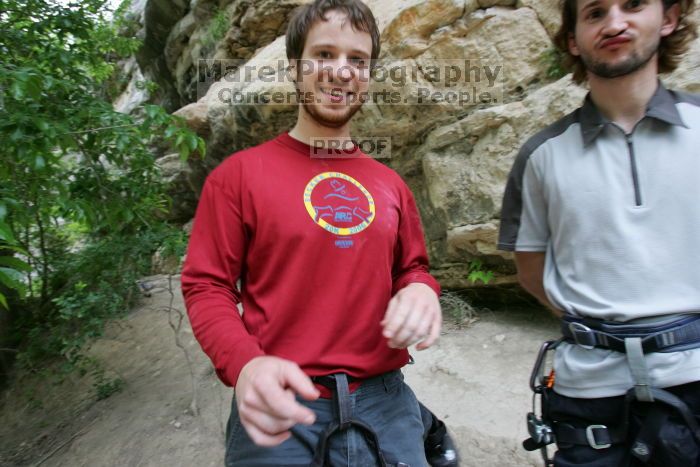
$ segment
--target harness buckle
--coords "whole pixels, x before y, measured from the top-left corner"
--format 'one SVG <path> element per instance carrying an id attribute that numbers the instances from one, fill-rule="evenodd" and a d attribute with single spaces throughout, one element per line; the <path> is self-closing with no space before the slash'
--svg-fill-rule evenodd
<path id="1" fill-rule="evenodd" d="M 590 328 L 584 324 L 579 322 L 571 322 L 568 327 L 573 337 L 574 342 L 581 347 L 587 350 L 590 350 L 594 348 L 596 343 L 595 332 Z"/>
<path id="2" fill-rule="evenodd" d="M 527 414 L 527 424 L 528 432 L 533 442 L 533 449 L 540 449 L 545 446 L 554 442 L 554 437 L 552 428 L 541 419 L 537 417 L 534 413 L 531 412 Z"/>
<path id="3" fill-rule="evenodd" d="M 595 438 L 594 430 L 608 430 L 607 425 L 588 425 L 585 430 L 586 434 L 586 438 L 591 448 L 598 450 L 608 448 L 612 445 L 609 443 L 598 443 Z"/>

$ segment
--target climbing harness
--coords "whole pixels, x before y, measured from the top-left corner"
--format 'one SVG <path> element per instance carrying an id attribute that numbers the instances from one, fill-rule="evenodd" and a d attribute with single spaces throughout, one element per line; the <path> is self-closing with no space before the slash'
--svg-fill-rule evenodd
<path id="1" fill-rule="evenodd" d="M 366 423 L 356 418 L 351 418 L 352 406 L 349 391 L 349 383 L 357 380 L 343 373 L 312 377 L 312 381 L 329 389 L 333 392 L 333 403 L 335 408 L 337 421 L 331 422 L 321 435 L 315 450 L 315 454 L 310 467 L 330 467 L 330 438 L 336 434 L 347 430 L 353 427 L 362 433 L 369 446 L 374 452 L 380 467 L 411 467 L 404 463 L 391 464 L 387 462 L 385 456 L 380 447 L 378 437 L 374 430 Z"/>
<path id="2" fill-rule="evenodd" d="M 644 355 L 653 352 L 676 352 L 700 347 L 700 315 L 690 315 L 657 324 L 625 324 L 592 319 L 584 319 L 567 316 L 562 319 L 561 328 L 563 338 L 543 343 L 538 354 L 530 379 L 530 387 L 533 392 L 533 410 L 526 416 L 530 438 L 523 442 L 523 447 L 529 451 L 540 449 L 546 466 L 554 465 L 547 451 L 547 446 L 552 443 L 590 446 L 594 449 L 605 449 L 615 444 L 629 441 L 629 429 L 632 404 L 637 402 L 650 404 L 642 427 L 631 444 L 630 455 L 645 463 L 649 461 L 662 431 L 670 416 L 675 412 L 687 429 L 689 438 L 700 446 L 700 427 L 693 413 L 681 399 L 668 391 L 651 386 Z M 546 354 L 557 347 L 564 340 L 587 349 L 600 348 L 613 350 L 625 354 L 635 385 L 626 393 L 624 401 L 624 414 L 618 427 L 610 427 L 598 423 L 578 428 L 568 423 L 552 421 L 548 406 L 548 392 L 553 390 L 555 374 L 553 369 L 545 375 Z M 539 395 L 541 415 L 536 415 L 535 402 Z"/>
<path id="3" fill-rule="evenodd" d="M 583 319 L 567 316 L 562 319 L 561 328 L 564 339 L 587 349 L 598 348 L 614 350 L 626 354 L 629 366 L 635 383 L 634 388 L 638 401 L 653 402 L 646 363 L 643 354 L 654 352 L 671 352 L 691 349 L 700 347 L 700 314 L 694 314 L 656 325 L 615 323 L 591 319 Z"/>

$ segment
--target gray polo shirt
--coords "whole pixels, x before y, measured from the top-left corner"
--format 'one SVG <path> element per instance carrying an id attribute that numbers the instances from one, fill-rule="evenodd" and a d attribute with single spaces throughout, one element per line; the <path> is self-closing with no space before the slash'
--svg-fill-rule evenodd
<path id="1" fill-rule="evenodd" d="M 542 131 L 525 143 L 516 159 L 504 195 L 498 247 L 503 250 L 525 252 L 546 252 L 544 287 L 550 301 L 568 314 L 625 322 L 640 320 L 665 320 L 679 314 L 700 313 L 700 97 L 667 90 L 661 83 L 648 105 L 646 114 L 630 134 L 603 117 L 588 96 L 582 107 Z M 555 354 L 556 392 L 573 397 L 607 397 L 625 393 L 634 384 L 624 354 L 602 349 L 587 350 L 573 344 L 562 344 Z M 647 354 L 646 358 L 652 385 L 666 387 L 700 380 L 700 349 L 680 352 Z"/>

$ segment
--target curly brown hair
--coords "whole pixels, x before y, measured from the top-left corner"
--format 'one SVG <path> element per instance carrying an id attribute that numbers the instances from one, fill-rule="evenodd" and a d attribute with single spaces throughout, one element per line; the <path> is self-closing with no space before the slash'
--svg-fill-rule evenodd
<path id="1" fill-rule="evenodd" d="M 692 41 L 698 37 L 697 26 L 690 16 L 695 6 L 695 0 L 662 0 L 665 10 L 676 4 L 680 4 L 680 11 L 679 24 L 673 33 L 668 36 L 661 38 L 658 54 L 658 68 L 660 73 L 670 72 L 676 69 Z M 555 45 L 562 56 L 564 68 L 573 73 L 573 80 L 580 84 L 586 81 L 586 70 L 581 58 L 570 53 L 569 48 L 569 37 L 575 33 L 577 18 L 577 0 L 560 0 L 560 6 L 562 14 L 562 21 L 561 26 L 554 38 Z"/>

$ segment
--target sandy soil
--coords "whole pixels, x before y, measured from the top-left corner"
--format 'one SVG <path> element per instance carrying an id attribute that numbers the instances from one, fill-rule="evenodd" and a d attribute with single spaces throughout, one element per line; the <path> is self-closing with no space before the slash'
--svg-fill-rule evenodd
<path id="1" fill-rule="evenodd" d="M 206 466 L 222 466 L 224 430 L 232 393 L 217 380 L 208 361 L 194 340 L 186 320 L 179 335 L 192 360 L 196 383 L 198 415 L 192 414 L 192 382 L 185 353 L 175 345 L 175 335 L 167 321 L 177 315 L 167 311 L 170 300 L 167 276 L 149 278 L 150 295 L 124 319 L 109 326 L 105 336 L 92 346 L 90 353 L 105 363 L 109 378 L 122 378 L 126 383 L 122 391 L 98 402 L 90 378 L 73 375 L 60 381 L 38 374 L 23 374 L 9 390 L 0 395 L 0 465 L 5 466 Z M 537 348 L 543 340 L 556 336 L 556 323 L 542 311 L 510 309 L 504 311 L 482 312 L 479 321 L 465 329 L 448 326 L 438 345 L 426 351 L 413 354 L 417 362 L 405 369 L 407 380 L 421 400 L 447 422 L 458 443 L 465 467 L 541 466 L 538 456 L 521 450 L 520 443 L 526 436 L 524 419 L 532 400 L 527 381 Z M 183 310 L 178 281 L 173 280 L 174 308 Z"/>

